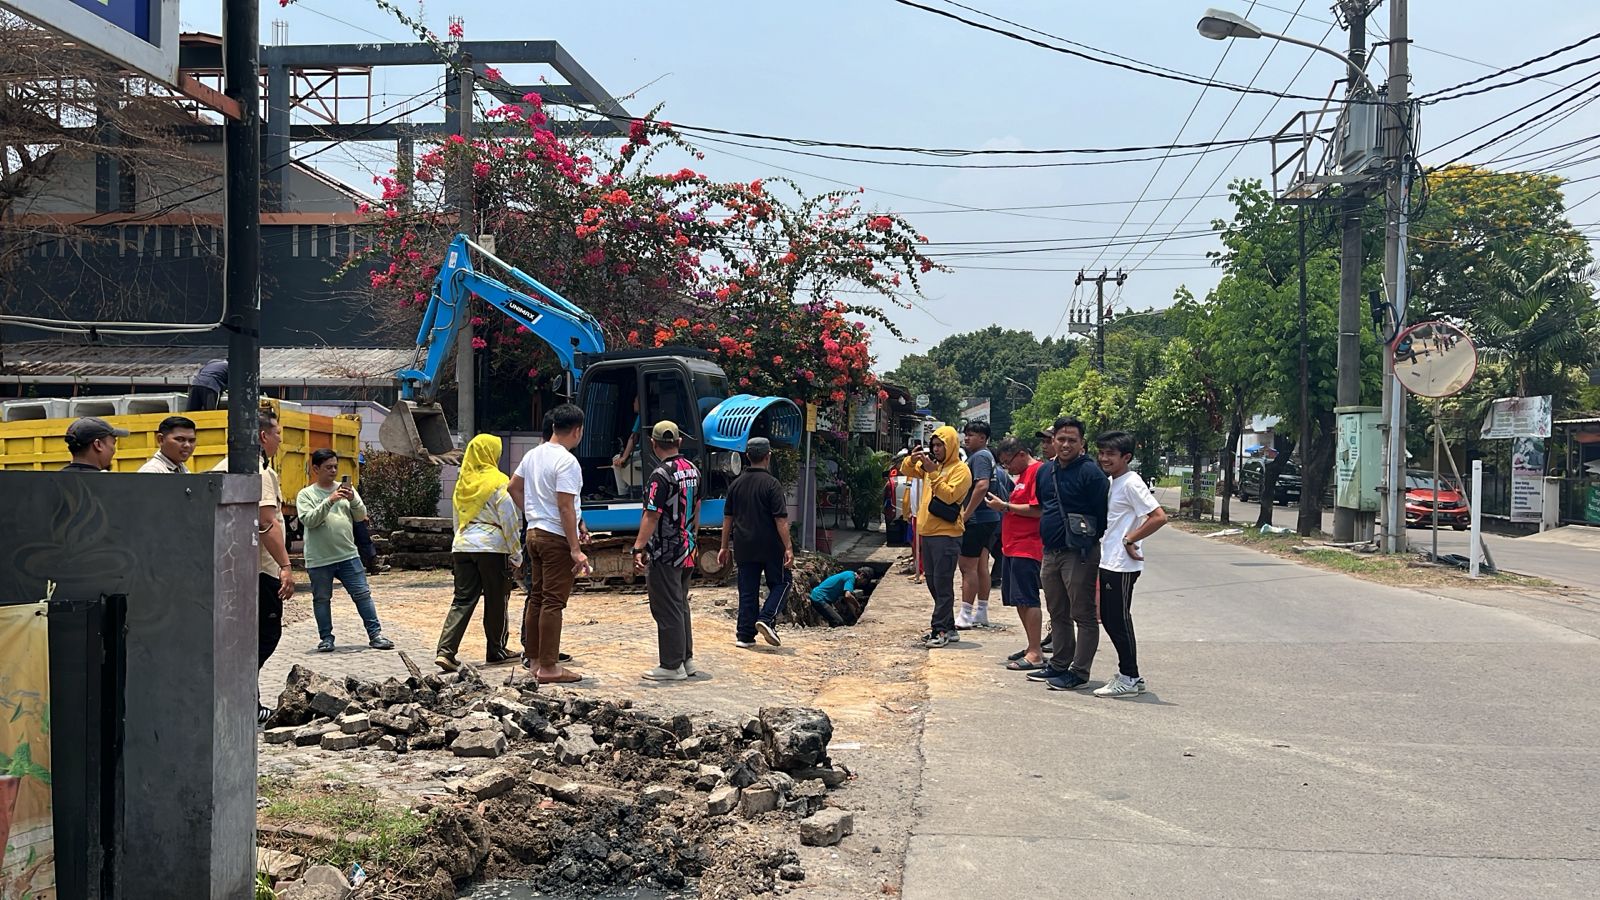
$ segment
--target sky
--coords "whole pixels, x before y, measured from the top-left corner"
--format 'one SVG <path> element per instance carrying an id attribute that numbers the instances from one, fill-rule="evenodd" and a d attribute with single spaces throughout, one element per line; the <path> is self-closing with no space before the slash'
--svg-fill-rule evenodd
<path id="1" fill-rule="evenodd" d="M 554 39 L 635 114 L 661 104 L 668 121 L 785 137 L 931 148 L 1037 149 L 1139 146 L 1223 140 L 1276 132 L 1311 101 L 1247 95 L 1114 68 L 1033 46 L 890 0 L 813 0 L 806 2 L 593 0 L 571 3 L 426 0 L 421 16 L 440 35 L 452 15 L 462 16 L 466 39 Z M 1224 192 L 1232 178 L 1270 178 L 1271 156 L 1264 143 L 1205 152 L 1111 164 L 1090 156 L 993 156 L 952 158 L 819 148 L 812 152 L 889 161 L 886 165 L 810 157 L 769 145 L 757 149 L 705 143 L 699 170 L 720 181 L 787 175 L 809 192 L 863 186 L 865 205 L 904 214 L 957 269 L 929 276 L 913 310 L 891 310 L 907 341 L 880 333 L 874 341 L 880 371 L 952 334 L 997 324 L 1045 336 L 1066 334 L 1069 306 L 1093 297 L 1072 282 L 1080 269 L 1128 272 L 1125 285 L 1106 289 L 1118 310 L 1167 306 L 1180 285 L 1202 296 L 1220 277 L 1204 254 L 1221 247 L 1208 226 L 1231 211 Z M 1325 96 L 1344 70 L 1335 58 L 1272 40 L 1207 41 L 1194 28 L 1208 1 L 1245 16 L 1262 28 L 1343 49 L 1347 41 L 1324 0 L 1127 0 L 1111 3 L 979 0 L 918 0 L 973 20 L 1036 37 L 985 13 L 1083 45 L 1194 76 L 1296 94 Z M 1413 94 L 1423 94 L 1473 79 L 1600 32 L 1600 5 L 1587 0 L 1453 0 L 1411 4 Z M 1508 89 L 1424 107 L 1419 138 L 1425 163 L 1443 163 L 1568 95 L 1567 91 L 1499 122 L 1483 126 L 1545 95 L 1600 75 L 1598 61 Z M 263 42 L 272 41 L 274 19 L 286 23 L 289 44 L 404 41 L 407 29 L 369 0 L 299 0 L 286 8 L 261 0 Z M 1465 161 L 1540 150 L 1590 135 L 1600 115 L 1573 103 L 1574 114 L 1541 133 L 1517 133 Z M 371 189 L 371 175 L 392 166 L 392 145 L 371 144 L 324 152 L 313 162 L 358 188 Z M 393 69 L 374 77 L 375 114 L 426 89 L 438 70 Z M 1600 236 L 1599 179 L 1566 188 L 1573 223 Z M 1571 180 L 1600 175 L 1600 160 L 1578 149 L 1535 159 L 1535 165 L 1578 159 L 1557 171 Z M 183 30 L 219 31 L 220 3 L 188 3 L 182 6 Z M 554 73 L 536 66 L 501 66 L 508 81 L 527 84 Z M 1384 40 L 1390 19 L 1387 1 L 1369 17 L 1369 41 Z M 1600 52 L 1599 41 L 1524 71 L 1531 72 Z M 1387 50 L 1379 47 L 1367 73 L 1380 82 L 1387 74 Z M 415 121 L 442 118 L 442 108 L 415 114 Z M 1036 164 L 1087 160 L 1097 164 L 1041 167 Z M 954 163 L 954 168 L 911 166 L 916 162 Z M 416 0 L 397 0 L 409 14 L 418 11 Z M 1479 127 L 1483 132 L 1432 150 Z"/>

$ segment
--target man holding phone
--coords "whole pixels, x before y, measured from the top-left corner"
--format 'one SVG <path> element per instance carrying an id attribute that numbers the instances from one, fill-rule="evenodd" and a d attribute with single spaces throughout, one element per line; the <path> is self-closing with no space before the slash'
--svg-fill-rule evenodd
<path id="1" fill-rule="evenodd" d="M 924 570 L 930 594 L 934 602 L 930 630 L 922 639 L 926 647 L 934 650 L 959 641 L 955 618 L 954 578 L 960 554 L 963 531 L 962 508 L 972 484 L 971 472 L 958 456 L 958 440 L 955 428 L 947 425 L 937 428 L 926 449 L 918 449 L 908 456 L 902 471 L 923 485 L 917 518 Z"/>

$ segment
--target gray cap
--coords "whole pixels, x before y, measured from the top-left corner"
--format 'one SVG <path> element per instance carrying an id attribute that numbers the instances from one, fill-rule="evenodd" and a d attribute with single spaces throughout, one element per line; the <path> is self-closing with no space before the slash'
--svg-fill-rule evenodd
<path id="1" fill-rule="evenodd" d="M 65 437 L 69 446 L 86 446 L 98 439 L 109 437 L 127 437 L 131 433 L 127 430 L 115 427 L 99 417 L 83 417 L 74 421 L 67 430 Z"/>
<path id="2" fill-rule="evenodd" d="M 770 454 L 771 450 L 771 444 L 769 439 L 761 437 L 752 437 L 747 442 L 746 453 L 760 455 Z"/>

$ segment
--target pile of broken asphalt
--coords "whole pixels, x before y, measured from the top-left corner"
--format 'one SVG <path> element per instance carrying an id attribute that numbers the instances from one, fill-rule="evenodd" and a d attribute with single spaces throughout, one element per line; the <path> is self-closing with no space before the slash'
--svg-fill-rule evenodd
<path id="1" fill-rule="evenodd" d="M 416 852 L 397 870 L 376 872 L 365 895 L 450 900 L 462 886 L 486 877 L 526 880 L 542 891 L 567 893 L 642 884 L 669 889 L 691 885 L 704 898 L 742 897 L 771 892 L 777 879 L 804 880 L 793 840 L 822 847 L 836 844 L 854 829 L 851 814 L 827 806 L 829 792 L 845 784 L 851 773 L 832 766 L 827 753 L 833 725 L 821 710 L 771 706 L 738 722 L 688 715 L 663 716 L 633 707 L 631 701 L 609 701 L 542 688 L 520 669 L 493 686 L 473 667 L 426 676 L 406 657 L 411 677 L 376 683 L 350 678 L 336 681 L 295 665 L 266 728 L 265 742 L 363 753 L 398 761 L 402 755 L 430 754 L 465 762 L 452 795 L 426 797 L 413 808 L 430 819 Z"/>

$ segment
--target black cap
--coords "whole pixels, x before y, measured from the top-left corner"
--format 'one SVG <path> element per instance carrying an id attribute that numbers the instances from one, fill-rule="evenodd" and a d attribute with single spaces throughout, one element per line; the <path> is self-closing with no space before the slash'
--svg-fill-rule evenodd
<path id="1" fill-rule="evenodd" d="M 74 421 L 66 431 L 65 438 L 69 446 L 84 447 L 99 439 L 107 437 L 127 437 L 131 433 L 127 430 L 115 427 L 99 417 L 83 417 Z"/>

